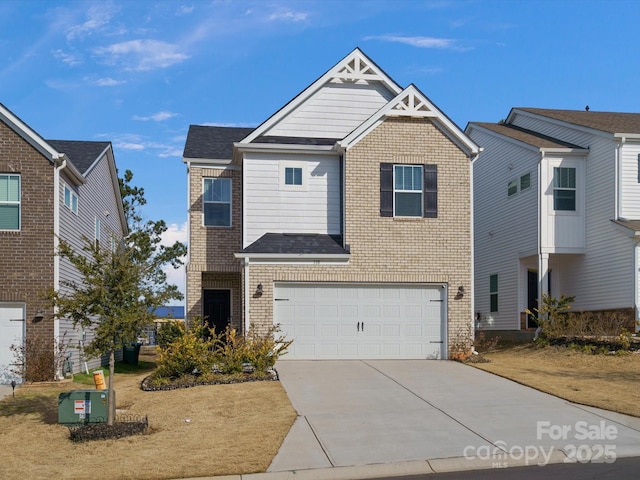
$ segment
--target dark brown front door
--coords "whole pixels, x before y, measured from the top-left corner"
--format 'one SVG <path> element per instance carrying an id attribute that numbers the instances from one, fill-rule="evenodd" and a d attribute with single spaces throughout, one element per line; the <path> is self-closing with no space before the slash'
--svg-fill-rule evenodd
<path id="1" fill-rule="evenodd" d="M 230 290 L 204 290 L 203 295 L 203 313 L 205 322 L 209 325 L 209 327 L 214 329 L 217 334 L 224 332 L 230 321 L 231 309 L 230 298 L 231 294 Z"/>

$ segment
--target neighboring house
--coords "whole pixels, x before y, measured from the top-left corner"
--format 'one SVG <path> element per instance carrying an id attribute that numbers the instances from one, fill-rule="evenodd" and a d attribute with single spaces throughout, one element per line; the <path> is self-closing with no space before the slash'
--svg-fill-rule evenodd
<path id="1" fill-rule="evenodd" d="M 187 268 L 187 319 L 203 316 L 220 332 L 228 325 L 246 332 L 251 326 L 264 333 L 277 323 L 288 338 L 294 341 L 286 358 L 447 358 L 450 348 L 470 340 L 472 333 L 472 252 L 471 163 L 479 148 L 413 84 L 403 89 L 357 48 L 255 129 L 190 126 L 184 152 L 189 182 L 189 258 Z"/>
<path id="2" fill-rule="evenodd" d="M 73 329 L 70 321 L 56 318 L 52 309 L 44 298 L 47 290 L 60 287 L 63 281 L 77 279 L 77 273 L 68 261 L 55 255 L 59 237 L 80 249 L 82 236 L 107 245 L 122 238 L 127 229 L 119 189 L 112 147 L 109 142 L 62 141 L 45 140 L 0 103 L 0 255 L 3 260 L 0 267 L 0 384 L 10 380 L 9 365 L 15 361 L 10 348 L 11 344 L 19 345 L 27 339 L 50 342 L 53 356 L 54 339 L 68 343 L 74 370 L 78 371 L 86 360 L 81 354 L 82 343 L 90 340 L 92 333 Z M 88 365 L 97 366 L 101 359 L 94 359 Z"/>
<path id="3" fill-rule="evenodd" d="M 162 324 L 172 321 L 184 324 L 185 320 L 185 310 L 183 306 L 162 306 L 164 307 L 159 307 L 154 310 L 154 316 L 155 318 L 153 324 L 146 327 L 143 335 L 139 340 L 142 344 L 156 345 L 157 333 Z"/>
<path id="4" fill-rule="evenodd" d="M 563 293 L 575 297 L 574 310 L 595 311 L 609 310 L 629 315 L 631 330 L 637 316 L 639 300 L 640 250 L 640 114 L 524 108 L 513 108 L 503 123 L 470 123 L 465 131 L 484 151 L 473 166 L 475 227 L 475 308 L 478 313 L 480 329 L 515 330 L 534 327 L 524 312 L 537 306 L 543 292 L 557 298 Z"/>

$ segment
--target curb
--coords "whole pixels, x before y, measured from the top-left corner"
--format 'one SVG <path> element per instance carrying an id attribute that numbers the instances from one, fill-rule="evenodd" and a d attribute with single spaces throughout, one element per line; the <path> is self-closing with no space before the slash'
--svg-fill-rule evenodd
<path id="1" fill-rule="evenodd" d="M 534 466 L 542 466 L 548 464 L 564 463 L 568 457 L 560 450 L 554 450 L 548 459 L 541 456 L 531 457 L 516 456 L 507 454 L 494 455 L 489 458 L 474 458 L 458 457 L 379 464 L 288 471 L 244 474 L 193 478 L 181 480 L 351 480 L 363 478 L 398 477 L 413 475 L 418 475 L 499 468 Z"/>

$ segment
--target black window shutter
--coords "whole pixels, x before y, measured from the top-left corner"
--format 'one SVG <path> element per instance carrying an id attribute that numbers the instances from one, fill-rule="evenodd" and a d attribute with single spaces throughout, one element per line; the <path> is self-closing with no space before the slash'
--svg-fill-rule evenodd
<path id="1" fill-rule="evenodd" d="M 437 165 L 433 164 L 424 166 L 424 218 L 438 218 L 437 195 Z"/>
<path id="2" fill-rule="evenodd" d="M 389 163 L 380 163 L 380 217 L 393 217 L 393 164 Z"/>

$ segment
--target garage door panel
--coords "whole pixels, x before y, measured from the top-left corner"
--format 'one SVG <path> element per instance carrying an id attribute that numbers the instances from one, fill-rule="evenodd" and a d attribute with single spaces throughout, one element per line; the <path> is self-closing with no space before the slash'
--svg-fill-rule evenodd
<path id="1" fill-rule="evenodd" d="M 284 302 L 274 301 L 274 322 L 283 325 L 282 334 L 294 341 L 286 358 L 314 359 L 331 358 L 339 359 L 356 358 L 440 358 L 445 356 L 445 313 L 442 287 L 434 285 L 360 284 L 340 284 L 320 285 L 275 283 L 275 298 L 287 298 L 287 307 L 282 309 Z"/>

